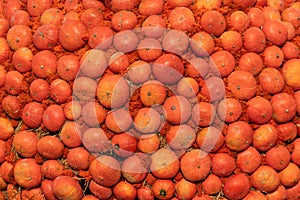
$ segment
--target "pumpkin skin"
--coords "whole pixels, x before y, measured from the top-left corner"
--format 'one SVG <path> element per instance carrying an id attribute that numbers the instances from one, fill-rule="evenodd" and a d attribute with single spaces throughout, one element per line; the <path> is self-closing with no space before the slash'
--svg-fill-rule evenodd
<path id="1" fill-rule="evenodd" d="M 182 157 L 180 163 L 180 168 L 183 175 L 187 180 L 192 181 L 199 181 L 204 179 L 208 176 L 211 169 L 212 162 L 210 158 L 207 153 L 199 149 L 193 149 L 190 151 L 185 153 Z"/>
<path id="2" fill-rule="evenodd" d="M 187 35 L 182 31 L 173 30 L 169 30 L 163 35 L 161 43 L 162 43 L 162 48 L 167 52 L 177 55 L 182 55 L 185 53 L 186 53 L 189 43 L 189 39 Z"/>
<path id="3" fill-rule="evenodd" d="M 192 199 L 195 195 L 197 190 L 196 188 L 196 184 L 186 180 L 186 179 L 183 178 L 175 184 L 175 188 L 177 196 L 180 199 Z"/>
<path id="4" fill-rule="evenodd" d="M 250 174 L 256 170 L 260 165 L 262 160 L 261 156 L 257 150 L 254 147 L 250 146 L 245 150 L 239 153 L 238 153 L 236 161 L 237 166 L 241 171 L 245 173 Z"/>
<path id="5" fill-rule="evenodd" d="M 222 4 L 222 1 L 220 0 L 213 0 L 209 1 L 196 1 L 195 4 L 197 8 L 202 9 L 204 8 L 206 10 L 211 10 L 220 8 Z"/>
<path id="6" fill-rule="evenodd" d="M 59 27 L 52 24 L 46 24 L 41 26 L 40 26 L 33 35 L 33 42 L 36 47 L 40 50 L 51 49 L 57 44 L 58 40 Z"/>
<path id="7" fill-rule="evenodd" d="M 83 196 L 81 187 L 78 181 L 69 176 L 59 176 L 53 180 L 52 185 L 52 190 L 55 197 L 59 199 L 63 199 L 78 200 L 82 198 L 82 196 Z"/>
<path id="8" fill-rule="evenodd" d="M 23 121 L 27 126 L 31 128 L 35 128 L 39 127 L 42 122 L 43 118 L 44 110 L 42 104 L 35 102 L 31 102 L 25 105 L 21 115 L 21 117 Z M 2 132 L 1 131 L 2 138 L 0 139 L 3 139 L 3 135 L 7 135 Z M 5 129 L 13 129 L 12 127 L 10 128 L 10 126 L 6 126 L 7 128 Z M 0 121 L 2 121 L 1 119 L 5 119 L 0 117 Z M 3 129 L 1 129 L 5 132 L 7 130 Z M 1 122 L 4 124 L 6 123 Z M 4 138 L 7 139 L 9 138 Z"/>
<path id="9" fill-rule="evenodd" d="M 217 176 L 213 174 L 210 174 L 202 183 L 201 185 L 202 187 L 203 192 L 208 195 L 212 195 L 216 194 L 220 192 L 222 188 L 222 184 L 221 179 Z"/>
<path id="10" fill-rule="evenodd" d="M 102 186 L 98 184 L 93 180 L 92 179 L 89 185 L 89 188 L 92 194 L 94 194 L 97 198 L 102 199 L 109 199 L 110 196 L 111 198 L 113 191 L 112 193 L 112 189 L 109 187 Z"/>
<path id="11" fill-rule="evenodd" d="M 296 185 L 290 188 L 287 188 L 286 191 L 286 195 L 287 199 L 297 199 L 299 196 L 300 187 L 300 183 L 299 181 Z"/>
<path id="12" fill-rule="evenodd" d="M 269 20 L 281 20 L 281 16 L 279 11 L 276 9 L 270 6 L 267 6 L 267 5 L 263 7 L 262 10 L 266 19 L 266 21 Z"/>
<path id="13" fill-rule="evenodd" d="M 123 199 L 134 200 L 137 194 L 137 190 L 136 189 L 131 183 L 124 181 L 119 181 L 113 188 L 113 192 L 114 196 L 118 199 Z"/>
<path id="14" fill-rule="evenodd" d="M 291 162 L 289 163 L 288 163 L 287 167 L 283 169 L 283 170 L 279 172 L 280 178 L 280 180 L 281 184 L 287 187 L 292 187 L 296 185 L 299 181 L 300 177 L 300 172 L 299 167 L 295 164 Z"/>
<path id="15" fill-rule="evenodd" d="M 172 9 L 169 14 L 168 17 L 169 22 L 172 28 L 176 29 L 174 30 L 188 31 L 192 28 L 195 22 L 194 14 L 193 13 L 189 8 L 185 7 L 177 7 L 173 9 Z"/>
<path id="16" fill-rule="evenodd" d="M 270 101 L 271 105 L 272 103 L 273 111 L 273 118 L 275 121 L 283 123 L 283 122 L 287 122 L 290 120 L 295 116 L 296 112 L 296 102 L 293 96 L 287 93 L 280 93 L 273 95 Z"/>
<path id="17" fill-rule="evenodd" d="M 205 127 L 210 125 L 213 124 L 216 114 L 216 109 L 214 105 L 206 102 L 199 102 L 197 105 L 196 103 L 192 109 L 192 118 L 193 122 L 202 127 Z"/>
<path id="18" fill-rule="evenodd" d="M 139 4 L 140 0 L 115 0 L 109 1 L 105 0 L 105 5 L 114 11 L 128 10 L 132 10 L 133 9 Z"/>
<path id="19" fill-rule="evenodd" d="M 154 76 L 156 79 L 164 84 L 171 85 L 176 83 L 182 78 L 184 71 L 184 66 L 180 58 L 177 56 L 173 54 L 165 54 L 156 59 L 152 67 L 152 72 Z"/>
<path id="20" fill-rule="evenodd" d="M 110 57 L 108 63 L 109 63 L 109 67 L 110 71 L 111 71 L 116 74 L 121 73 L 127 69 L 129 65 L 129 59 L 127 55 L 121 52 L 116 52 Z"/>
<path id="21" fill-rule="evenodd" d="M 107 56 L 106 55 L 104 51 L 96 49 L 90 49 L 92 50 L 87 50 L 82 56 L 80 60 L 80 71 L 85 77 L 94 78 L 92 79 L 98 78 L 102 76 L 105 70 L 108 66 Z"/>
<path id="22" fill-rule="evenodd" d="M 263 61 L 261 57 L 257 54 L 253 52 L 248 52 L 244 54 L 240 57 L 238 64 L 238 69 L 250 72 L 254 76 L 259 74 L 263 68 Z"/>
<path id="23" fill-rule="evenodd" d="M 105 152 L 111 149 L 111 144 L 102 128 L 88 128 L 83 134 L 82 138 L 82 142 L 84 146 L 89 152 L 94 152 L 92 153 L 99 152 Z"/>
<path id="24" fill-rule="evenodd" d="M 209 10 L 204 13 L 203 14 L 200 21 L 201 25 L 206 32 L 215 36 L 220 36 L 224 31 L 226 27 L 226 21 L 224 17 L 221 13 L 217 11 L 213 11 Z"/>
<path id="25" fill-rule="evenodd" d="M 15 134 L 13 140 L 13 146 L 16 152 L 20 154 L 23 157 L 34 157 L 37 152 L 36 146 L 37 142 L 37 137 L 35 133 L 30 131 L 22 131 Z"/>
<path id="26" fill-rule="evenodd" d="M 265 162 L 274 169 L 278 171 L 280 171 L 287 167 L 289 163 L 291 158 L 290 154 L 288 150 L 285 146 L 281 145 L 277 145 L 266 152 L 265 157 Z"/>
<path id="27" fill-rule="evenodd" d="M 158 15 L 162 13 L 163 12 L 163 8 L 164 2 L 161 0 L 154 0 L 156 1 L 148 0 L 142 0 L 139 5 L 138 9 L 140 14 L 142 15 L 149 16 Z"/>
<path id="28" fill-rule="evenodd" d="M 166 121 L 167 121 L 173 124 L 181 124 L 187 122 L 190 117 L 192 113 L 191 111 L 192 111 L 191 105 L 187 98 L 177 95 L 176 96 L 172 96 L 166 99 L 163 105 L 163 114 L 165 117 Z"/>
<path id="29" fill-rule="evenodd" d="M 34 55 L 34 56 L 32 60 L 32 70 L 35 75 L 40 78 L 46 78 L 50 76 L 55 74 L 57 69 L 57 64 L 56 66 L 57 60 L 57 56 L 52 52 L 48 50 L 43 50 Z"/>
<path id="30" fill-rule="evenodd" d="M 124 11 L 119 11 L 117 12 L 113 15 L 111 20 L 112 24 L 112 28 L 117 31 L 125 30 L 128 29 L 128 30 L 132 29 L 136 26 L 137 22 L 137 17 L 133 12 L 129 11 L 126 11 L 122 10 Z"/>
<path id="31" fill-rule="evenodd" d="M 250 52 L 260 53 L 265 49 L 266 43 L 266 38 L 263 32 L 259 28 L 255 27 L 251 27 L 245 31 L 244 34 L 244 41 L 243 45 L 246 50 Z"/>
<path id="32" fill-rule="evenodd" d="M 294 25 L 293 27 L 292 23 L 285 21 L 283 23 L 287 30 L 287 40 L 289 41 L 293 39 L 296 35 L 296 31 Z"/>
<path id="33" fill-rule="evenodd" d="M 152 186 L 152 191 L 155 197 L 159 199 L 164 200 L 170 199 L 174 196 L 175 192 L 175 187 L 174 183 L 171 180 L 159 179 L 155 181 Z"/>
<path id="34" fill-rule="evenodd" d="M 297 126 L 292 122 L 287 122 L 289 123 L 278 124 L 276 128 L 277 128 L 278 132 L 278 139 L 284 142 L 289 142 L 294 140 L 297 136 Z"/>
<path id="35" fill-rule="evenodd" d="M 259 96 L 256 96 L 248 101 L 247 104 L 247 114 L 249 118 L 250 121 L 257 124 L 264 124 L 270 121 L 272 117 L 273 112 L 273 108 L 270 102 L 264 98 Z"/>
<path id="36" fill-rule="evenodd" d="M 234 4 L 235 4 L 240 7 L 243 8 L 245 8 L 253 6 L 256 2 L 256 0 L 242 1 L 244 0 L 233 0 Z"/>
<path id="37" fill-rule="evenodd" d="M 64 150 L 64 146 L 62 142 L 59 139 L 59 138 L 53 135 L 48 135 L 41 138 L 37 141 L 37 152 L 42 156 L 45 158 L 50 159 L 56 159 L 60 158 L 63 154 Z"/>
<path id="38" fill-rule="evenodd" d="M 234 122 L 238 120 L 242 113 L 242 106 L 240 102 L 234 98 L 224 98 L 219 104 L 217 108 L 217 113 L 219 118 L 224 121 L 228 123 L 230 123 Z"/>
<path id="39" fill-rule="evenodd" d="M 147 161 L 149 157 L 145 155 L 139 154 L 135 154 L 125 159 L 122 163 L 121 167 L 122 171 L 122 175 L 128 182 L 133 183 L 138 183 L 143 181 L 147 175 L 148 169 L 148 165 Z"/>
<path id="40" fill-rule="evenodd" d="M 140 98 L 142 103 L 146 106 L 151 106 L 158 105 L 163 103 L 167 95 L 166 89 L 164 85 L 160 82 L 155 80 L 148 80 L 150 81 L 146 81 L 141 87 L 140 92 Z"/>
<path id="41" fill-rule="evenodd" d="M 105 155 L 97 158 L 93 160 L 91 164 L 90 163 L 89 171 L 94 181 L 102 186 L 109 187 L 117 183 L 121 177 L 121 173 L 120 169 L 121 169 L 119 161 L 114 158 L 110 156 L 105 156 Z"/>
<path id="42" fill-rule="evenodd" d="M 137 193 L 137 198 L 140 199 L 150 200 L 154 200 L 154 198 L 155 198 L 153 193 L 149 186 L 140 186 L 142 187 L 138 188 Z"/>
<path id="43" fill-rule="evenodd" d="M 146 134 L 153 133 L 157 131 L 160 127 L 161 123 L 161 116 L 159 113 L 159 112 L 152 108 L 145 107 L 140 109 L 139 109 L 137 113 L 134 118 L 134 125 L 135 129 L 141 133 Z"/>
<path id="44" fill-rule="evenodd" d="M 285 199 L 287 198 L 286 191 L 285 187 L 281 185 L 274 191 L 275 192 L 269 193 L 265 196 L 269 199 Z"/>
<path id="45" fill-rule="evenodd" d="M 85 45 L 86 41 L 85 41 L 88 37 L 88 33 L 87 29 L 83 23 L 79 21 L 75 20 L 68 20 L 67 22 L 62 24 L 59 31 L 59 41 L 64 49 L 68 50 L 69 51 L 75 51 L 79 49 Z M 74 41 L 77 41 L 75 44 Z"/>
<path id="46" fill-rule="evenodd" d="M 129 86 L 125 79 L 118 75 L 108 75 L 102 77 L 98 84 L 96 94 L 98 99 L 103 106 L 110 108 L 118 108 L 122 106 L 128 101 L 129 95 Z"/>
<path id="47" fill-rule="evenodd" d="M 22 73 L 27 72 L 32 70 L 32 62 L 33 54 L 31 50 L 29 48 L 25 47 L 22 47 L 18 49 L 14 52 L 12 59 L 12 61 L 17 71 L 21 72 Z"/>
<path id="48" fill-rule="evenodd" d="M 281 49 L 278 47 L 274 45 L 266 48 L 265 49 L 263 53 L 263 61 L 265 66 L 268 67 L 278 68 L 279 67 L 282 65 L 284 59 L 284 55 Z"/>
<path id="49" fill-rule="evenodd" d="M 194 79 L 190 77 L 183 77 L 178 83 L 176 89 L 176 91 L 179 95 L 184 96 L 191 99 L 195 98 L 199 91 L 199 86 L 198 82 Z"/>
<path id="50" fill-rule="evenodd" d="M 235 61 L 234 57 L 231 52 L 224 50 L 220 50 L 222 51 L 217 51 L 213 53 L 210 57 L 209 65 L 213 67 L 211 67 L 213 72 L 216 76 L 227 77 L 235 68 Z M 226 49 L 225 47 L 224 49 Z"/>
<path id="51" fill-rule="evenodd" d="M 138 85 L 143 83 L 150 79 L 149 78 L 151 74 L 151 68 L 150 64 L 144 61 L 139 60 L 129 65 L 128 72 L 128 77 L 130 81 Z"/>
<path id="52" fill-rule="evenodd" d="M 41 24 L 52 24 L 58 26 L 62 25 L 61 24 L 61 20 L 63 19 L 63 13 L 60 9 L 56 8 L 50 8 L 46 10 L 42 13 L 41 18 L 40 20 Z"/>
<path id="53" fill-rule="evenodd" d="M 196 134 L 193 128 L 185 124 L 181 124 L 183 125 L 172 126 L 168 131 L 165 136 L 167 142 L 171 148 L 181 150 L 186 150 L 192 146 L 196 138 Z"/>
<path id="54" fill-rule="evenodd" d="M 138 150 L 144 153 L 153 153 L 159 149 L 160 145 L 160 140 L 157 134 L 143 134 L 145 135 L 141 135 L 138 140 Z"/>
<path id="55" fill-rule="evenodd" d="M 284 83 L 284 78 L 280 71 L 274 68 L 264 68 L 258 76 L 259 83 L 263 90 L 271 94 L 275 94 L 280 92 L 283 90 L 285 82 Z"/>
<path id="56" fill-rule="evenodd" d="M 295 92 L 294 97 L 296 102 L 297 108 L 297 113 L 300 114 L 300 91 L 296 91 L 298 92 Z"/>
<path id="57" fill-rule="evenodd" d="M 263 192 L 272 192 L 276 190 L 279 187 L 280 183 L 280 179 L 279 175 L 274 169 L 270 167 L 265 165 L 261 165 L 250 177 L 250 181 L 253 186 L 257 189 Z"/>
<path id="58" fill-rule="evenodd" d="M 278 139 L 278 130 L 273 125 L 269 124 L 264 124 L 254 131 L 253 141 L 253 145 L 257 150 L 262 151 L 267 151 L 273 147 L 274 146 L 275 146 Z"/>
<path id="59" fill-rule="evenodd" d="M 285 9 L 284 9 L 281 14 L 283 22 L 284 21 L 286 21 L 292 23 L 292 25 L 296 28 L 298 28 L 300 24 L 298 21 L 299 16 L 300 18 L 300 13 L 299 9 L 297 9 L 293 7 L 289 7 Z"/>
<path id="60" fill-rule="evenodd" d="M 159 57 L 161 56 L 162 52 L 162 48 L 160 43 L 157 39 L 153 38 L 145 38 L 139 42 L 138 49 L 138 53 L 140 58 L 144 61 L 150 61 L 155 60 Z"/>
<path id="61" fill-rule="evenodd" d="M 256 27 L 260 28 L 264 24 L 265 20 L 264 14 L 263 14 L 262 10 L 256 7 L 251 7 L 247 13 L 247 14 L 249 17 L 250 23 L 250 27 Z"/>
<path id="62" fill-rule="evenodd" d="M 207 152 L 216 152 L 223 146 L 224 142 L 224 137 L 220 130 L 212 126 L 210 126 L 202 129 L 197 133 L 196 142 L 200 149 Z"/>
<path id="63" fill-rule="evenodd" d="M 266 200 L 266 198 L 264 194 L 258 190 L 250 190 L 248 194 L 245 196 L 243 200 L 255 200 L 259 199 L 262 200 Z"/>
<path id="64" fill-rule="evenodd" d="M 289 60 L 283 65 L 282 72 L 284 78 L 287 85 L 291 87 L 295 90 L 299 90 L 300 88 L 300 79 L 299 77 L 300 71 L 299 67 L 300 63 L 300 59 L 293 59 Z"/>
<path id="65" fill-rule="evenodd" d="M 241 49 L 243 43 L 242 40 L 241 34 L 236 31 L 226 31 L 220 36 L 223 48 L 228 51 L 235 52 Z"/>
<path id="66" fill-rule="evenodd" d="M 209 55 L 214 51 L 215 44 L 214 40 L 211 35 L 210 36 L 207 32 L 201 31 L 199 31 L 192 36 L 190 42 L 190 47 L 194 54 L 195 53 L 198 57 Z"/>
<path id="67" fill-rule="evenodd" d="M 226 179 L 224 186 L 223 191 L 226 197 L 230 199 L 241 199 L 247 195 L 249 191 L 250 187 L 250 183 L 248 177 L 243 173 L 238 173 L 240 174 L 233 175 Z"/>
<path id="68" fill-rule="evenodd" d="M 144 21 L 142 25 L 142 30 L 145 35 L 145 36 L 153 38 L 160 38 L 162 35 L 166 30 L 166 23 L 163 18 L 159 15 L 152 15 L 148 17 L 144 20 Z"/>
<path id="69" fill-rule="evenodd" d="M 291 59 L 295 59 L 299 58 L 300 52 L 300 51 L 299 47 L 292 42 L 286 42 L 281 49 L 282 49 L 284 56 L 285 59 L 287 60 Z"/>
<path id="70" fill-rule="evenodd" d="M 229 19 L 231 27 L 236 31 L 241 32 L 245 31 L 249 26 L 250 24 L 250 19 L 248 15 L 242 11 L 235 11 L 231 13 Z"/>
<path id="71" fill-rule="evenodd" d="M 210 78 L 205 79 L 205 83 L 203 87 L 202 87 L 200 91 L 209 101 L 213 102 L 224 99 L 225 93 L 225 86 L 223 81 L 221 78 L 214 76 L 208 77 Z"/>
<path id="72" fill-rule="evenodd" d="M 92 49 L 96 48 L 99 49 L 107 49 L 112 44 L 113 40 L 113 34 L 114 36 L 113 30 L 109 27 L 100 25 L 96 25 L 90 28 L 89 27 L 89 31 L 88 46 Z"/>
<path id="73" fill-rule="evenodd" d="M 23 47 L 27 47 L 32 41 L 32 36 L 31 29 L 28 27 L 30 26 L 22 25 L 15 25 L 8 30 L 6 37 L 8 45 L 11 49 L 15 51 L 19 48 Z"/>
<path id="74" fill-rule="evenodd" d="M 187 64 L 186 69 L 186 73 L 187 73 L 189 77 L 194 78 L 198 78 L 200 77 L 205 78 L 208 73 L 209 73 L 209 66 L 208 61 L 207 63 L 204 59 L 197 57 L 195 57 L 189 60 L 189 64 Z"/>
<path id="75" fill-rule="evenodd" d="M 13 172 L 14 174 L 14 178 L 15 180 L 20 186 L 28 188 L 33 188 L 37 186 L 41 183 L 42 176 L 41 171 L 41 166 L 37 164 L 33 158 L 24 158 L 26 159 L 21 159 L 15 164 Z"/>
<path id="76" fill-rule="evenodd" d="M 89 102 L 82 107 L 82 111 L 81 115 L 82 119 L 88 126 L 93 127 L 99 126 L 99 125 L 103 123 L 106 118 L 106 111 L 101 104 L 100 104 L 96 102 Z"/>
<path id="77" fill-rule="evenodd" d="M 126 131 L 132 126 L 133 120 L 128 112 L 129 111 L 121 108 L 108 113 L 107 113 L 105 121 L 106 127 L 115 133 L 121 133 Z"/>
<path id="78" fill-rule="evenodd" d="M 216 175 L 220 177 L 224 177 L 228 176 L 233 173 L 234 169 L 236 168 L 236 164 L 234 158 L 231 156 L 225 153 L 218 153 L 214 155 L 212 159 L 212 172 Z"/>
<path id="79" fill-rule="evenodd" d="M 247 123 L 243 121 L 238 121 L 233 123 L 228 126 L 227 133 L 225 137 L 225 143 L 227 147 L 234 151 L 242 151 L 249 147 L 249 146 L 252 142 L 253 138 L 253 131 L 250 125 Z"/>
<path id="80" fill-rule="evenodd" d="M 174 152 L 174 151 L 164 148 L 162 148 L 160 149 L 151 155 L 151 157 L 152 161 L 150 165 L 150 169 L 153 175 L 158 178 L 161 179 L 169 179 L 175 177 L 175 176 L 178 172 L 180 163 L 177 156 Z"/>
<path id="81" fill-rule="evenodd" d="M 124 31 L 120 31 L 115 34 L 114 35 L 113 40 L 113 44 L 116 50 L 124 53 L 128 53 L 133 51 L 136 50 L 138 43 L 138 37 L 135 32 L 134 32 L 131 30 L 122 30 Z"/>
<path id="82" fill-rule="evenodd" d="M 135 151 L 136 153 L 137 145 L 137 139 L 129 133 L 124 132 L 124 133 L 114 135 L 111 140 L 111 141 L 115 154 L 121 157 L 128 157 L 134 154 Z"/>
<path id="83" fill-rule="evenodd" d="M 266 37 L 266 39 L 270 41 L 274 44 L 278 46 L 280 46 L 284 44 L 286 42 L 287 38 L 287 29 L 283 23 L 279 20 L 273 19 L 267 19 L 263 26 L 263 29 L 262 29 Z"/>
<path id="84" fill-rule="evenodd" d="M 248 73 L 250 72 L 239 70 L 237 70 L 233 72 L 228 76 L 228 86 L 233 95 L 238 98 L 242 100 L 247 100 L 253 97 L 256 93 L 257 86 L 256 85 L 256 81 L 252 74 Z"/>

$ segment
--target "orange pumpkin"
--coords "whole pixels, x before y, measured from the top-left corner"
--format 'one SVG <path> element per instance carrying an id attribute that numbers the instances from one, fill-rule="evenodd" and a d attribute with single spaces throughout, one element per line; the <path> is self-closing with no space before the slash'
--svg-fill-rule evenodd
<path id="1" fill-rule="evenodd" d="M 101 78 L 98 84 L 96 94 L 99 101 L 103 106 L 110 108 L 118 108 L 124 105 L 128 101 L 129 97 L 129 90 L 130 92 L 129 86 L 125 79 L 118 75 L 106 75 Z"/>
<path id="2" fill-rule="evenodd" d="M 276 190 L 279 187 L 280 183 L 280 179 L 279 175 L 274 169 L 270 167 L 265 165 L 261 165 L 250 177 L 250 180 L 253 186 L 257 189 L 263 192 L 272 192 Z"/>
<path id="3" fill-rule="evenodd" d="M 140 90 L 140 96 L 141 102 L 146 106 L 150 106 L 148 107 L 158 104 L 162 104 L 164 101 L 167 95 L 165 86 L 160 82 L 155 80 L 149 80 L 143 84 Z"/>
<path id="4" fill-rule="evenodd" d="M 287 187 L 292 187 L 296 185 L 299 182 L 300 178 L 300 171 L 299 167 L 295 164 L 291 162 L 287 165 L 287 167 L 283 169 L 283 170 L 279 172 L 280 180 L 281 184 Z"/>
<path id="5" fill-rule="evenodd" d="M 156 132 L 160 127 L 161 123 L 161 116 L 159 113 L 159 112 L 152 108 L 145 107 L 140 109 L 139 109 L 137 113 L 134 118 L 134 126 L 135 128 L 138 132 L 147 134 Z"/>
<path id="6" fill-rule="evenodd" d="M 278 138 L 278 130 L 273 125 L 269 124 L 266 124 L 262 125 L 257 129 L 254 132 L 253 141 L 253 145 L 257 150 L 262 151 L 266 151 L 270 149 L 274 146 L 276 145 Z"/>
<path id="7" fill-rule="evenodd" d="M 183 96 L 175 95 L 177 96 L 172 96 L 166 99 L 163 105 L 163 113 L 167 121 L 173 124 L 181 124 L 187 122 L 191 115 L 191 109 L 192 111 L 191 105 L 188 99 Z"/>
<path id="8" fill-rule="evenodd" d="M 183 175 L 187 180 L 192 181 L 199 181 L 205 179 L 208 175 L 211 169 L 212 162 L 210 158 L 207 153 L 199 149 L 193 149 L 193 150 L 186 152 L 182 157 L 180 163 L 180 168 Z"/>
<path id="9" fill-rule="evenodd" d="M 155 197 L 161 200 L 166 200 L 170 199 L 174 196 L 175 192 L 175 184 L 171 181 L 173 180 L 163 179 L 159 179 L 155 181 L 152 186 L 152 190 L 154 194 Z"/>
<path id="10" fill-rule="evenodd" d="M 152 163 L 151 161 L 150 169 L 153 175 L 158 178 L 167 179 L 173 178 L 178 173 L 179 169 L 179 161 L 177 155 L 172 150 L 164 148 L 160 148 L 160 149 L 151 155 Z"/>
<path id="11" fill-rule="evenodd" d="M 196 192 L 196 184 L 189 181 L 184 178 L 183 178 L 175 184 L 175 187 L 177 198 L 182 199 L 191 199 L 195 196 Z"/>
<path id="12" fill-rule="evenodd" d="M 283 65 L 282 72 L 284 78 L 287 85 L 291 87 L 295 90 L 299 90 L 300 88 L 300 75 L 299 77 L 300 71 L 300 67 L 299 69 L 300 63 L 300 59 L 292 59 L 290 60 L 289 60 Z"/>
<path id="13" fill-rule="evenodd" d="M 138 140 L 138 147 L 139 151 L 143 152 L 144 153 L 152 153 L 159 149 L 160 145 L 160 140 L 157 134 L 143 134 L 145 135 L 141 135 Z"/>

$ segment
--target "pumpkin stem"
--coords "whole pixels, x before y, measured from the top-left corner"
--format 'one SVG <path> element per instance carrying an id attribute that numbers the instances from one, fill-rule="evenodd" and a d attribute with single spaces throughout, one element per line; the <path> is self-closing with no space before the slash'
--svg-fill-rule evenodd
<path id="1" fill-rule="evenodd" d="M 162 189 L 161 188 L 160 193 L 159 195 L 165 197 L 167 194 L 166 190 Z"/>

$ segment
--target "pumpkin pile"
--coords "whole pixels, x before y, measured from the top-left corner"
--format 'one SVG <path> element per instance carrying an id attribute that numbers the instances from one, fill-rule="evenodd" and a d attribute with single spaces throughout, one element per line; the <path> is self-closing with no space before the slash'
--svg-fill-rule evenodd
<path id="1" fill-rule="evenodd" d="M 86 200 L 107 199 L 142 200 L 163 199 L 205 200 L 222 199 L 269 200 L 300 199 L 300 2 L 293 0 L 91 0 L 0 0 L 0 199 L 45 200 Z"/>

